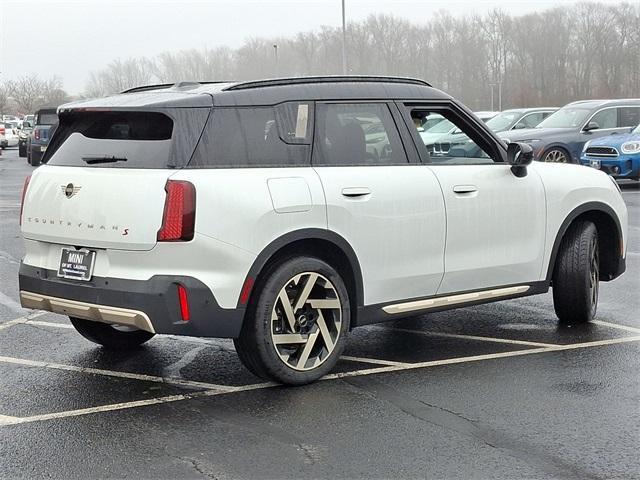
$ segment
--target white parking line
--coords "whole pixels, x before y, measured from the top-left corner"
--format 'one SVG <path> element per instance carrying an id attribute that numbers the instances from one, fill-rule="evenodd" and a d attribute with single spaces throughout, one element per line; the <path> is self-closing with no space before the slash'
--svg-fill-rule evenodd
<path id="1" fill-rule="evenodd" d="M 560 345 L 522 350 L 454 358 L 441 360 L 404 364 L 400 366 L 390 366 L 350 372 L 331 374 L 322 378 L 323 380 L 342 377 L 359 376 L 381 373 L 425 368 L 437 366 L 465 363 L 495 359 L 512 357 L 542 353 L 571 350 L 626 343 L 640 341 L 640 335 L 635 336 L 574 344 Z"/>
<path id="2" fill-rule="evenodd" d="M 30 319 L 36 318 L 43 315 L 47 313 L 43 311 L 39 312 L 31 313 L 31 314 L 16 318 L 12 320 L 0 324 L 0 330 L 2 330 L 17 324 L 21 324 L 26 323 L 30 321 Z"/>
<path id="3" fill-rule="evenodd" d="M 445 365 L 458 364 L 551 352 L 563 351 L 627 343 L 640 341 L 640 335 L 636 336 L 566 345 L 561 345 L 482 355 L 409 364 L 393 365 L 357 371 L 331 374 L 324 377 L 320 380 L 329 380 L 347 377 L 360 376 L 433 367 Z M 121 410 L 151 405 L 168 403 L 195 398 L 221 395 L 268 388 L 278 386 L 277 384 L 269 382 L 238 387 L 228 387 L 228 391 L 214 390 L 206 390 L 190 394 L 176 395 L 144 400 L 113 404 L 83 409 L 65 411 L 48 414 L 25 417 L 0 417 L 0 426 L 34 422 L 78 416 L 104 412 Z"/>
<path id="4" fill-rule="evenodd" d="M 599 320 L 593 320 L 592 323 L 612 328 L 626 331 L 638 334 L 640 334 L 640 328 L 633 327 L 625 325 L 617 324 Z"/>
<path id="5" fill-rule="evenodd" d="M 23 323 L 27 324 L 39 326 L 59 328 L 70 329 L 74 329 L 73 325 L 69 324 L 65 324 L 56 322 L 41 321 L 33 320 L 28 320 Z"/>
<path id="6" fill-rule="evenodd" d="M 211 345 L 220 346 L 222 342 L 218 339 L 212 339 L 193 337 L 188 337 L 169 335 L 163 335 L 161 338 L 183 341 L 189 343 L 199 343 Z M 344 360 L 353 361 L 363 363 L 367 363 L 385 365 L 403 365 L 406 363 L 377 359 L 359 357 L 341 356 L 340 358 Z M 74 329 L 73 325 L 53 322 L 28 320 L 19 323 L 22 323 L 48 327 Z"/>
<path id="7" fill-rule="evenodd" d="M 472 335 L 456 334 L 408 329 L 379 326 L 374 326 L 377 328 L 393 331 L 397 331 L 434 337 L 451 338 L 497 343 L 501 343 L 519 345 L 523 345 L 535 347 L 553 347 L 559 344 L 555 344 L 518 340 L 507 339 L 491 337 L 477 336 Z"/>
<path id="8" fill-rule="evenodd" d="M 19 423 L 21 419 L 18 417 L 14 417 L 10 416 L 0 415 L 0 426 L 4 425 L 8 425 L 12 424 Z"/>
<path id="9" fill-rule="evenodd" d="M 369 358 L 361 357 L 355 357 L 343 355 L 339 359 L 350 361 L 383 365 L 391 366 L 394 365 L 396 366 L 409 365 L 408 363 L 391 361 L 386 360 Z"/>
<path id="10" fill-rule="evenodd" d="M 69 371 L 107 376 L 159 383 L 163 383 L 176 386 L 196 388 L 203 388 L 224 391 L 232 391 L 234 387 L 203 382 L 192 381 L 175 378 L 154 376 L 150 375 L 116 371 L 68 365 L 12 357 L 0 356 L 0 362 L 31 367 L 38 367 L 58 370 Z"/>

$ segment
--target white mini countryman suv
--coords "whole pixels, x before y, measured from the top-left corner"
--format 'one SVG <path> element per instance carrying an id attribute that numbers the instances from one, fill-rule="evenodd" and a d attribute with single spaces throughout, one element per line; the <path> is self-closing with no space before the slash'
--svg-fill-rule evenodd
<path id="1" fill-rule="evenodd" d="M 527 144 L 505 144 L 460 103 L 421 80 L 388 77 L 315 77 L 232 83 L 184 83 L 136 88 L 111 97 L 68 104 L 58 109 L 59 125 L 43 158 L 43 163 L 25 183 L 20 224 L 27 251 L 18 273 L 22 306 L 68 315 L 79 334 L 110 349 L 133 349 L 158 334 L 232 338 L 243 365 L 259 376 L 290 384 L 310 383 L 330 371 L 341 354 L 350 328 L 424 313 L 543 293 L 552 288 L 556 314 L 563 323 L 588 322 L 596 313 L 599 281 L 613 280 L 625 270 L 627 212 L 617 185 L 603 172 L 577 165 L 533 163 L 531 149 Z M 455 124 L 478 148 L 453 148 L 430 154 L 416 129 L 431 117 L 443 117 Z"/>

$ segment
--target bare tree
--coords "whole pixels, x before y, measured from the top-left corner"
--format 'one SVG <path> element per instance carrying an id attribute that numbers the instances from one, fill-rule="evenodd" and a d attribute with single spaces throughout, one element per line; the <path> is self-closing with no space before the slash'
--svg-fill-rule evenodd
<path id="1" fill-rule="evenodd" d="M 0 115 L 4 114 L 8 104 L 9 99 L 9 95 L 7 86 L 3 83 L 0 83 Z"/>
<path id="2" fill-rule="evenodd" d="M 44 82 L 35 74 L 26 75 L 15 81 L 7 82 L 8 90 L 10 95 L 15 101 L 19 109 L 24 112 L 32 112 L 35 108 L 42 97 L 42 93 L 44 89 Z"/>

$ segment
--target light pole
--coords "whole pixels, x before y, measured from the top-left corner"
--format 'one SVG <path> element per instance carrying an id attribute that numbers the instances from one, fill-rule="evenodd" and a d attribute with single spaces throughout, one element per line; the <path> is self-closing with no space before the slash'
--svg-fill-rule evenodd
<path id="1" fill-rule="evenodd" d="M 276 44 L 273 45 L 274 50 L 275 64 L 275 74 L 276 78 L 279 74 L 278 57 L 278 45 Z"/>
<path id="2" fill-rule="evenodd" d="M 345 4 L 345 0 L 342 0 L 342 71 L 343 75 L 347 75 L 347 67 L 346 46 L 346 27 Z"/>

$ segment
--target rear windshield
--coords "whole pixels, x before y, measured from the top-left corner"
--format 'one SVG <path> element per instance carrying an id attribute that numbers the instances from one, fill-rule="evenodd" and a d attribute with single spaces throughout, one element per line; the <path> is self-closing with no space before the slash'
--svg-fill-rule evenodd
<path id="1" fill-rule="evenodd" d="M 57 123 L 58 121 L 58 117 L 56 113 L 42 113 L 38 115 L 37 125 L 53 125 Z"/>
<path id="2" fill-rule="evenodd" d="M 179 168 L 184 166 L 190 159 L 207 117 L 209 108 L 185 108 L 183 109 L 167 109 L 163 111 L 116 111 L 70 112 L 61 116 L 59 125 L 52 139 L 43 161 L 51 165 L 70 166 L 86 166 L 124 168 Z"/>

